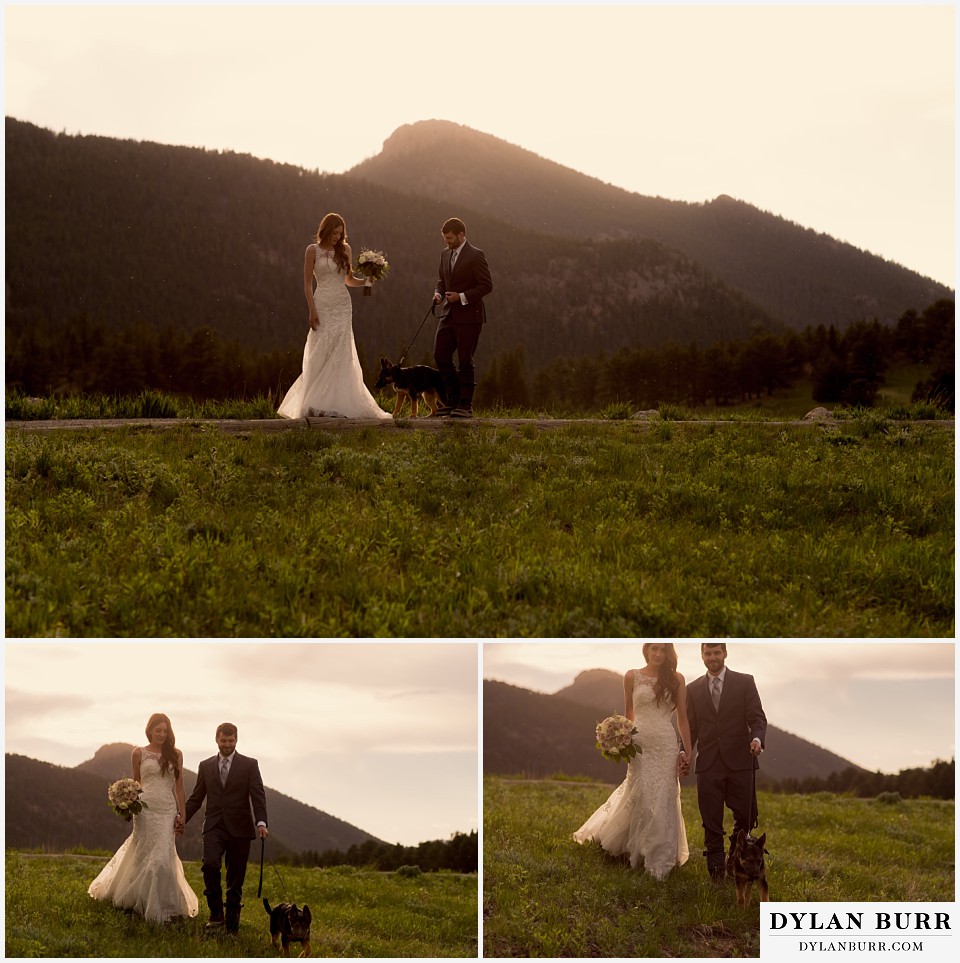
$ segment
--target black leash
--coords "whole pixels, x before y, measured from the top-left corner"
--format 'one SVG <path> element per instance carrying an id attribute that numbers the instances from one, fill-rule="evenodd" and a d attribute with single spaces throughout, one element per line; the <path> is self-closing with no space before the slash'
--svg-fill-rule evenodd
<path id="1" fill-rule="evenodd" d="M 264 859 L 265 841 L 264 837 L 261 837 L 261 847 L 260 866 L 258 887 L 257 896 L 258 900 L 262 895 L 263 875 L 263 867 Z"/>
<path id="2" fill-rule="evenodd" d="M 397 363 L 398 367 L 402 365 L 410 349 L 413 345 L 427 319 L 431 314 L 435 314 L 436 302 L 431 302 L 431 306 L 421 322 L 413 338 L 401 356 Z"/>
<path id="3" fill-rule="evenodd" d="M 257 897 L 258 899 L 262 896 L 263 874 L 263 869 L 265 845 L 265 839 L 261 837 L 260 873 L 258 887 Z M 285 898 L 288 903 L 289 898 L 283 881 L 275 864 L 270 860 L 268 860 L 275 871 Z"/>
<path id="4" fill-rule="evenodd" d="M 751 801 L 752 819 L 751 831 L 759 825 L 759 818 L 758 805 L 756 795 L 756 773 L 757 769 L 756 760 L 754 756 L 754 763 L 752 767 L 752 797 Z"/>

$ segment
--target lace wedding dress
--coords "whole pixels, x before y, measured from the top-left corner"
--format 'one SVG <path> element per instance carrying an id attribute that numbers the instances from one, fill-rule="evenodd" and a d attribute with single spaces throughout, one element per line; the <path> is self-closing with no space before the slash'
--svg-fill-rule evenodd
<path id="1" fill-rule="evenodd" d="M 626 778 L 603 805 L 575 832 L 574 838 L 579 844 L 592 839 L 614 856 L 628 855 L 631 867 L 643 866 L 648 874 L 659 880 L 664 879 L 673 867 L 682 865 L 688 860 L 689 852 L 680 803 L 680 791 L 677 773 L 678 739 L 672 724 L 673 708 L 662 702 L 658 707 L 654 693 L 655 680 L 635 670 L 633 696 L 634 720 L 637 731 L 633 741 L 643 750 L 628 762 Z"/>
<path id="2" fill-rule="evenodd" d="M 160 755 L 145 749 L 142 753 L 141 768 L 142 801 L 149 807 L 133 817 L 132 833 L 88 888 L 88 893 L 96 899 L 108 901 L 121 908 L 130 909 L 153 922 L 165 922 L 177 917 L 192 917 L 198 914 L 198 898 L 185 879 L 182 864 L 177 854 L 173 829 L 177 808 L 172 767 L 162 776 L 160 770 Z"/>
<path id="3" fill-rule="evenodd" d="M 351 296 L 333 258 L 333 252 L 326 252 L 317 246 L 315 250 L 314 276 L 316 280 L 314 298 L 319 318 L 319 328 L 309 330 L 304 351 L 302 373 L 287 393 L 278 410 L 281 416 L 294 419 L 309 416 L 391 419 L 393 415 L 381 409 L 365 386 L 353 336 Z"/>

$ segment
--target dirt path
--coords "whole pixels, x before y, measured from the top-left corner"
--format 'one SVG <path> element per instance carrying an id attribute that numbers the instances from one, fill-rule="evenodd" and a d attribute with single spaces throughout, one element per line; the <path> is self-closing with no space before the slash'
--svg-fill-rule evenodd
<path id="1" fill-rule="evenodd" d="M 648 429 L 661 422 L 655 414 L 649 417 L 636 417 L 619 421 L 608 419 L 522 419 L 477 417 L 471 420 L 453 420 L 446 418 L 426 418 L 379 421 L 364 419 L 313 417 L 297 419 L 187 419 L 165 418 L 123 419 L 82 419 L 6 421 L 6 429 L 34 432 L 62 430 L 128 428 L 171 429 L 184 427 L 217 429 L 229 434 L 241 434 L 256 431 L 318 430 L 331 431 L 347 431 L 370 428 L 380 431 L 448 430 L 473 426 L 490 426 L 517 429 L 526 426 L 543 430 L 569 427 L 573 425 L 601 425 L 622 424 Z M 827 417 L 808 417 L 797 420 L 734 420 L 704 419 L 662 422 L 675 426 L 686 424 L 722 426 L 811 427 L 826 425 L 839 427 L 853 422 Z M 931 426 L 953 430 L 955 423 L 952 419 L 895 423 Z"/>

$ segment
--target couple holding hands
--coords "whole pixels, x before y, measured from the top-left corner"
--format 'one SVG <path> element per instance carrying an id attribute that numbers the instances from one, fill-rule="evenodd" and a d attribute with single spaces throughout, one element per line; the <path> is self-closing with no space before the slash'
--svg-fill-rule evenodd
<path id="1" fill-rule="evenodd" d="M 215 731 L 218 754 L 199 763 L 196 786 L 189 799 L 185 799 L 182 752 L 178 748 L 168 716 L 158 713 L 151 716 L 145 730 L 149 745 L 133 749 L 131 757 L 132 778 L 142 786 L 142 811 L 133 816 L 133 831 L 88 889 L 89 895 L 161 923 L 198 915 L 198 899 L 185 878 L 174 837 L 183 835 L 184 827 L 206 800 L 202 836 L 202 872 L 210 917 L 207 928 L 238 932 L 242 893 L 251 840 L 268 836 L 265 792 L 257 760 L 237 753 L 237 726 L 223 722 Z M 221 883 L 221 863 L 226 863 L 226 903 Z"/>
<path id="2" fill-rule="evenodd" d="M 573 836 L 578 843 L 593 840 L 614 856 L 628 856 L 633 869 L 643 866 L 646 872 L 659 880 L 688 860 L 689 852 L 681 809 L 679 780 L 689 773 L 696 746 L 697 797 L 704 830 L 707 868 L 713 881 L 723 881 L 726 862 L 723 821 L 726 806 L 734 815 L 733 841 L 741 829 L 747 833 L 757 824 L 755 773 L 765 742 L 767 722 L 753 676 L 726 668 L 727 644 L 701 643 L 701 656 L 707 671 L 687 685 L 678 668 L 674 645 L 646 643 L 642 648 L 645 666 L 624 674 L 625 714 L 636 726 L 637 755 L 630 759 L 625 780 Z"/>

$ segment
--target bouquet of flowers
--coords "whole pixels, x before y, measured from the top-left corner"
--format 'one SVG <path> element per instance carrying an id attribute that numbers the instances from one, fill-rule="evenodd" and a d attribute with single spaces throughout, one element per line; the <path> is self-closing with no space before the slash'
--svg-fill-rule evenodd
<path id="1" fill-rule="evenodd" d="M 641 752 L 640 748 L 633 743 L 633 736 L 638 732 L 633 722 L 622 715 L 615 714 L 600 722 L 596 727 L 596 734 L 597 738 L 596 747 L 606 759 L 617 762 L 626 761 Z"/>
<path id="2" fill-rule="evenodd" d="M 127 821 L 131 820 L 133 815 L 138 814 L 144 809 L 149 808 L 146 803 L 141 801 L 139 797 L 143 790 L 140 783 L 131 778 L 127 777 L 118 780 L 108 787 L 108 802 L 115 812 Z"/>
<path id="3" fill-rule="evenodd" d="M 371 250 L 363 250 L 358 257 L 355 272 L 367 278 L 368 282 L 364 288 L 363 293 L 366 297 L 371 294 L 371 284 L 373 280 L 379 281 L 387 277 L 390 267 L 383 252 Z"/>

